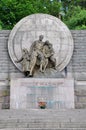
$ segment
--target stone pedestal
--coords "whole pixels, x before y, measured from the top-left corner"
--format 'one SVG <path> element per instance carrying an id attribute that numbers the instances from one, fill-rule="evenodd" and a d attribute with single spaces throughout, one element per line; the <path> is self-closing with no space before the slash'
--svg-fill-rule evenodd
<path id="1" fill-rule="evenodd" d="M 72 79 L 63 79 L 41 78 L 21 78 L 19 79 L 15 79 L 11 80 L 10 99 L 10 108 L 13 109 L 40 109 L 38 105 L 38 101 L 39 99 L 43 99 L 46 100 L 46 109 L 67 109 L 74 108 L 74 80 Z"/>

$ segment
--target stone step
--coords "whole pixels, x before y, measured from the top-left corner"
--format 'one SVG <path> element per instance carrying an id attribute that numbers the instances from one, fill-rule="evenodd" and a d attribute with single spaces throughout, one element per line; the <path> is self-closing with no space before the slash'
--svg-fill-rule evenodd
<path id="1" fill-rule="evenodd" d="M 44 128 L 48 129 L 52 128 L 56 129 L 59 128 L 57 129 L 62 128 L 78 128 L 76 129 L 80 128 L 84 128 L 86 130 L 86 123 L 81 124 L 79 123 L 69 123 L 71 124 L 67 123 L 62 124 L 64 123 L 53 123 L 55 122 L 47 123 L 49 122 L 45 123 L 27 123 L 29 124 L 25 123 L 7 123 L 9 122 L 1 124 L 0 125 L 0 129 L 11 128 L 35 128 L 33 129 L 38 128 L 39 130 L 39 128 L 43 129 Z"/>
<path id="2" fill-rule="evenodd" d="M 39 109 L 35 109 L 31 110 L 32 109 L 28 110 L 0 110 L 0 129 L 4 129 L 9 128 L 11 130 L 11 128 L 15 128 L 12 130 L 25 130 L 29 129 L 27 130 L 34 129 L 43 130 L 48 129 L 50 130 L 52 127 L 52 130 L 56 129 L 59 130 L 61 129 L 66 130 L 71 129 L 71 130 L 75 129 L 73 130 L 79 130 L 77 129 L 84 130 L 82 129 L 86 130 L 86 109 L 82 109 L 78 110 L 80 109 L 73 110 L 75 109 L 67 110 L 53 110 L 47 109 L 43 110 Z"/>
<path id="3" fill-rule="evenodd" d="M 66 118 L 64 117 L 69 118 L 69 117 L 72 118 L 72 117 L 77 118 L 79 115 L 79 118 L 83 118 L 83 116 L 85 120 L 86 118 L 85 113 L 86 115 L 86 110 L 84 109 L 82 109 L 78 110 L 80 109 L 72 110 L 60 110 L 62 111 L 58 110 L 51 110 L 47 109 L 43 110 L 37 109 L 30 110 L 32 109 L 28 110 L 0 110 L 0 119 L 3 119 L 3 117 L 10 118 L 14 118 L 15 120 L 16 117 L 21 119 L 21 117 L 25 118 L 26 119 L 30 117 L 35 118 L 36 117 L 37 118 L 41 118 L 39 117 L 44 118 L 49 118 L 47 117 L 51 118 L 49 117 L 53 118 L 51 117 L 60 118 Z"/>
<path id="4" fill-rule="evenodd" d="M 58 121 L 53 122 L 55 121 L 47 122 L 49 121 L 45 122 L 44 121 L 36 122 L 36 119 L 34 123 L 28 122 L 29 123 L 25 122 L 27 123 L 23 122 L 25 123 L 21 122 L 23 123 L 17 123 L 19 122 L 15 123 L 16 122 L 12 123 L 10 121 L 10 124 L 7 120 L 7 122 L 0 123 L 0 129 L 7 128 L 35 128 L 33 129 L 38 128 L 38 129 L 40 128 L 44 129 L 43 128 L 49 129 L 47 128 L 85 128 L 86 130 L 86 122 L 84 123 L 76 122 L 78 123 L 73 122 L 69 123 L 70 122 L 66 122 L 62 123 L 64 122 L 58 123 Z"/>
<path id="5" fill-rule="evenodd" d="M 44 128 L 12 128 L 8 129 L 9 128 L 5 129 L 0 129 L 3 130 L 86 130 L 86 128 L 55 128 L 57 129 L 51 128 L 48 129 Z"/>

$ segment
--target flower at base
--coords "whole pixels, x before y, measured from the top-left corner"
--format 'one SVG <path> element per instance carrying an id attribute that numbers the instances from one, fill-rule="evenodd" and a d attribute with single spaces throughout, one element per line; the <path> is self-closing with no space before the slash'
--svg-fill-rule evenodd
<path id="1" fill-rule="evenodd" d="M 48 103 L 41 101 L 37 103 L 39 104 L 38 105 L 41 109 L 45 109 L 46 108 L 46 104 Z"/>

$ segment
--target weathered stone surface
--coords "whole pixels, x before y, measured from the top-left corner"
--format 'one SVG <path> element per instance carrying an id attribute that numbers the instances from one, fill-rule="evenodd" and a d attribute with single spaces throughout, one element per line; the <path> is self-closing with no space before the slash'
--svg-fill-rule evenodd
<path id="1" fill-rule="evenodd" d="M 78 109 L 86 109 L 86 103 L 81 103 L 83 102 L 79 103 L 78 102 L 75 104 L 75 108 Z"/>
<path id="2" fill-rule="evenodd" d="M 78 72 L 74 72 L 74 77 L 76 80 L 77 81 L 86 81 L 86 74 L 85 70 L 83 71 L 82 72 L 82 68 L 84 69 L 85 69 L 84 63 L 83 66 L 83 67 L 79 69 L 81 69 L 81 73 Z M 84 56 L 84 58 L 85 58 L 85 57 Z M 85 62 L 85 59 L 84 60 Z M 78 66 L 77 65 L 77 67 L 78 67 Z M 85 85 L 86 85 L 86 84 L 85 83 Z"/>
<path id="3" fill-rule="evenodd" d="M 86 96 L 86 90 L 77 88 L 77 90 L 75 90 L 75 95 L 77 96 Z M 86 97 L 85 97 L 85 98 L 86 98 Z"/>
<path id="4" fill-rule="evenodd" d="M 20 78 L 22 79 L 15 79 L 11 80 L 11 87 L 10 104 L 10 108 L 13 109 L 28 109 L 33 108 L 38 109 L 38 99 L 41 98 L 45 99 L 47 103 L 47 109 L 57 109 L 74 108 L 74 83 L 73 79 L 54 79 L 53 77 L 52 81 L 50 78 L 40 78 L 42 79 L 36 78 L 38 79 L 34 78 L 30 79 L 24 78 Z"/>
<path id="5" fill-rule="evenodd" d="M 86 103 L 86 96 L 82 96 L 78 98 L 78 101 L 82 103 Z"/>

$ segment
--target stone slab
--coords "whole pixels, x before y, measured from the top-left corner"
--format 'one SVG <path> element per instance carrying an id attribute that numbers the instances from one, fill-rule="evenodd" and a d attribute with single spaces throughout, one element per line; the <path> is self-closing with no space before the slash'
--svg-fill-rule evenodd
<path id="1" fill-rule="evenodd" d="M 38 102 L 40 98 L 46 101 L 47 103 L 47 109 L 64 109 L 69 108 L 67 109 L 74 108 L 74 80 L 72 79 L 59 79 L 43 78 L 21 78 L 19 79 L 12 79 L 11 81 L 10 98 L 10 108 L 13 109 L 39 109 L 38 104 Z"/>

